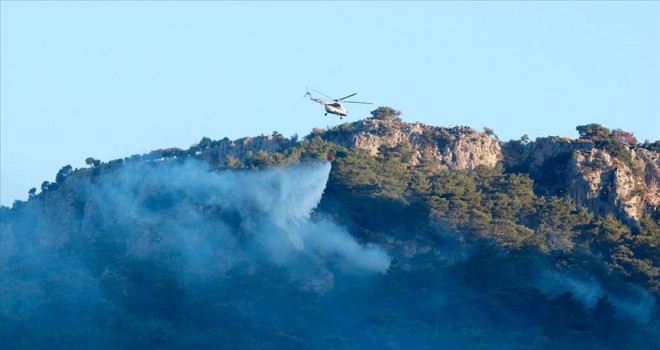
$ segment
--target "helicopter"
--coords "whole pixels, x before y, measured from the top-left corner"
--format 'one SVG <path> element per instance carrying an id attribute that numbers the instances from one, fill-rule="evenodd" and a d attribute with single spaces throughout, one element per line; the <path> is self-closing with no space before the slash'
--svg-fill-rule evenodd
<path id="1" fill-rule="evenodd" d="M 356 95 L 358 93 L 354 93 L 347 96 L 341 98 L 335 99 L 319 91 L 312 89 L 311 90 L 326 97 L 330 99 L 330 102 L 322 99 L 314 98 L 310 92 L 308 88 L 304 97 L 306 97 L 313 101 L 323 105 L 326 111 L 325 116 L 329 115 L 327 113 L 338 115 L 341 119 L 345 116 L 347 116 L 348 112 L 345 107 L 338 102 L 342 101 L 342 103 L 373 104 L 369 102 L 351 101 L 344 100 Z"/>

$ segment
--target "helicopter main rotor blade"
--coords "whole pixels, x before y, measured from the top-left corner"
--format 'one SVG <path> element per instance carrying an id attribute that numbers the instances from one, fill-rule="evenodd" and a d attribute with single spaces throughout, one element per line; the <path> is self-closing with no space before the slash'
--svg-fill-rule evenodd
<path id="1" fill-rule="evenodd" d="M 312 89 L 310 90 L 313 91 L 322 95 L 330 99 L 334 99 L 333 98 L 319 91 Z"/>
<path id="2" fill-rule="evenodd" d="M 334 101 L 341 101 L 345 99 L 353 96 L 357 94 L 358 93 L 353 93 L 353 94 L 346 96 L 342 98 L 337 99 Z"/>
<path id="3" fill-rule="evenodd" d="M 342 101 L 342 103 L 349 103 L 364 104 L 374 104 L 369 102 L 351 101 Z"/>

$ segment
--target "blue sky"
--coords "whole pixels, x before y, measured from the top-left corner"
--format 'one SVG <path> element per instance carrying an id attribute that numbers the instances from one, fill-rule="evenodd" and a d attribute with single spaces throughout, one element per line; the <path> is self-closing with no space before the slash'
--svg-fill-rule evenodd
<path id="1" fill-rule="evenodd" d="M 314 128 L 339 124 L 338 118 L 324 117 L 321 106 L 302 99 L 306 85 L 336 97 L 358 92 L 354 99 L 373 102 L 375 106 L 349 105 L 349 122 L 366 117 L 376 106 L 391 106 L 404 112 L 403 119 L 441 126 L 466 125 L 479 130 L 490 126 L 502 140 L 554 135 L 577 137 L 575 126 L 593 122 L 633 132 L 639 140 L 660 138 L 660 2 L 246 2 L 13 2 L 1 1 L 1 201 L 4 206 L 26 198 L 29 189 L 51 180 L 62 166 L 83 167 L 86 156 L 107 161 L 166 147 L 187 148 L 205 136 L 216 139 L 278 133 L 304 136 Z"/>

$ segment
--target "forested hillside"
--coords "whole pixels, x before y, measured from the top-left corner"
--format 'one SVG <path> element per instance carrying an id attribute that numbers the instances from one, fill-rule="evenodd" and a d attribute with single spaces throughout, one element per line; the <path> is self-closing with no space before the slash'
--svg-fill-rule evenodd
<path id="1" fill-rule="evenodd" d="M 277 134 L 237 140 L 203 140 L 186 150 L 171 148 L 105 162 L 90 157 L 85 169 L 62 168 L 53 182 L 31 190 L 29 199 L 1 209 L 1 258 L 0 345 L 4 348 L 175 348 L 208 347 L 262 349 L 281 348 L 374 349 L 378 348 L 531 349 L 638 349 L 659 347 L 660 237 L 660 141 L 638 143 L 631 134 L 594 124 L 577 127 L 579 139 L 552 137 L 501 142 L 491 129 L 483 133 L 464 127 L 443 128 L 401 121 L 400 112 L 383 106 L 372 112 L 373 117 L 327 129 L 316 129 L 302 139 Z"/>

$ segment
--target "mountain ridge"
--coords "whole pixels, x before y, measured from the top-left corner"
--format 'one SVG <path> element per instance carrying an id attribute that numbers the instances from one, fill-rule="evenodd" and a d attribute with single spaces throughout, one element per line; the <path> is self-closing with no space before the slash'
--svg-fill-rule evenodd
<path id="1" fill-rule="evenodd" d="M 658 150 L 655 144 L 638 145 L 620 131 L 611 131 L 595 124 L 578 127 L 579 140 L 555 137 L 501 142 L 491 130 L 481 132 L 465 127 L 446 128 L 401 121 L 398 111 L 382 106 L 369 118 L 327 129 L 316 129 L 302 139 L 275 134 L 233 140 L 204 138 L 188 149 L 168 148 L 105 162 L 89 157 L 85 169 L 61 168 L 54 183 L 44 182 L 39 193 L 31 189 L 29 200 L 0 208 L 0 343 L 10 348 L 209 348 L 220 344 L 242 348 L 348 348 L 484 348 L 522 349 L 573 348 L 637 349 L 656 346 L 660 281 L 660 232 L 656 204 Z"/>
<path id="2" fill-rule="evenodd" d="M 351 149 L 362 149 L 377 157 L 382 147 L 393 148 L 407 143 L 413 150 L 408 163 L 414 166 L 419 164 L 422 157 L 430 157 L 436 164 L 436 171 L 471 170 L 481 165 L 492 167 L 503 165 L 506 171 L 526 173 L 535 181 L 535 190 L 543 194 L 569 196 L 579 208 L 584 207 L 595 213 L 604 215 L 611 214 L 632 224 L 638 221 L 643 214 L 649 214 L 660 221 L 660 141 L 645 145 L 619 142 L 624 152 L 616 155 L 587 138 L 574 139 L 555 136 L 540 137 L 533 141 L 501 141 L 491 132 L 481 132 L 465 126 L 443 127 L 428 125 L 418 122 L 410 123 L 400 120 L 400 112 L 387 107 L 382 107 L 372 112 L 373 117 L 339 125 L 328 129 L 314 129 L 306 138 L 311 139 L 317 136 L 326 141 Z M 141 160 L 152 160 L 193 156 L 217 167 L 252 166 L 259 166 L 258 154 L 282 154 L 295 148 L 299 143 L 298 137 L 287 138 L 275 131 L 272 135 L 215 140 L 205 137 L 187 150 L 176 148 L 159 149 L 144 155 L 136 155 L 99 164 L 112 167 L 120 163 Z M 42 189 L 48 189 L 48 184 L 42 184 Z M 626 160 L 621 160 L 621 154 L 626 155 Z M 63 169 L 69 175 L 72 169 Z M 554 174 L 550 180 L 548 174 Z"/>

